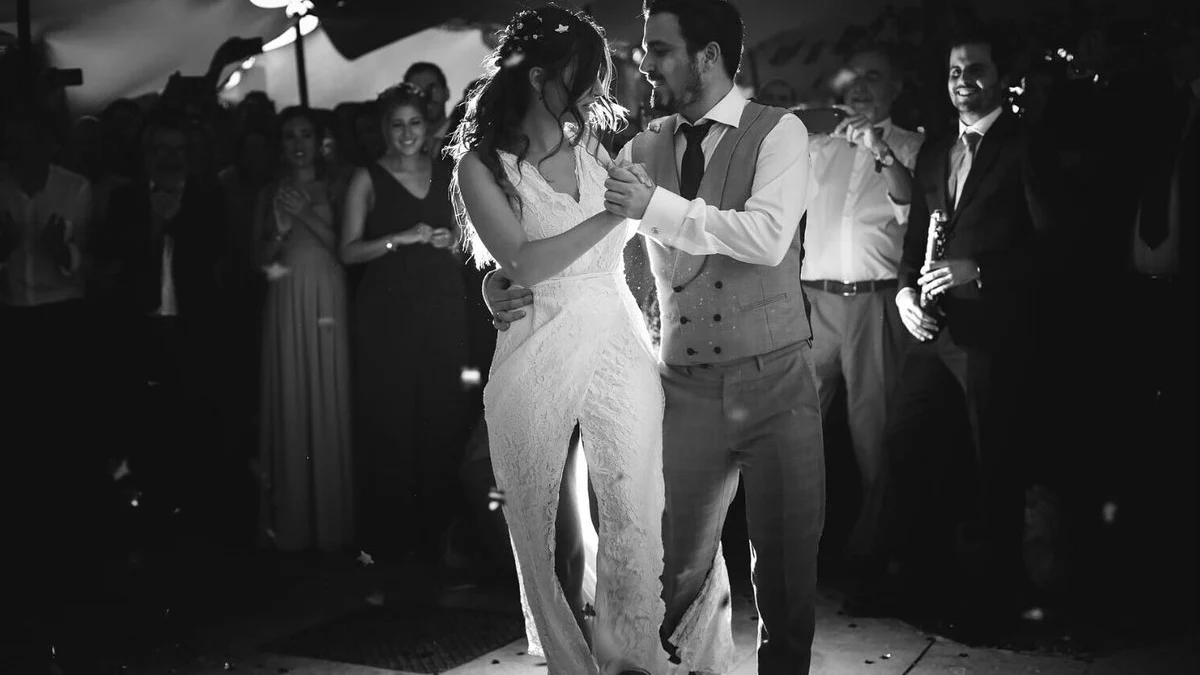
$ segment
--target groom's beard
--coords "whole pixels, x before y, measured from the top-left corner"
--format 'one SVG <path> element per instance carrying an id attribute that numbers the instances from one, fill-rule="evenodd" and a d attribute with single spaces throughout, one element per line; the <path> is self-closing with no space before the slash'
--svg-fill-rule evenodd
<path id="1" fill-rule="evenodd" d="M 702 84 L 698 67 L 693 63 L 689 69 L 687 79 L 682 90 L 678 96 L 664 81 L 660 85 L 652 87 L 650 104 L 653 109 L 669 114 L 678 112 L 700 98 Z"/>

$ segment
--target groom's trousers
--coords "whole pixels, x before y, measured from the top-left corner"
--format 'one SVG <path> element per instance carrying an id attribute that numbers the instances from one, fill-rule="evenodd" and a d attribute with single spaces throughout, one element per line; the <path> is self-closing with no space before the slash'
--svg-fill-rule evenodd
<path id="1" fill-rule="evenodd" d="M 809 340 L 773 352 L 722 364 L 661 367 L 666 401 L 664 421 L 664 470 L 666 493 L 664 528 L 666 616 L 663 635 L 670 635 L 699 592 L 711 568 L 729 507 L 736 493 L 739 473 L 744 481 L 753 580 L 759 617 L 758 668 L 760 675 L 801 674 L 809 671 L 814 633 L 818 546 L 824 523 L 825 486 L 822 424 Z"/>

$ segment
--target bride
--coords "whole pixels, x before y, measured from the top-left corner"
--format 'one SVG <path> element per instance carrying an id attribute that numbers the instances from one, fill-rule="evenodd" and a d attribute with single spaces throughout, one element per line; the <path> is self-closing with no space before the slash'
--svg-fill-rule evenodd
<path id="1" fill-rule="evenodd" d="M 471 92 L 465 117 L 450 146 L 457 165 L 451 191 L 478 265 L 495 263 L 517 284 L 537 291 L 527 319 L 499 335 L 490 378 L 484 394 L 491 455 L 516 558 L 531 653 L 545 655 L 550 674 L 666 673 L 667 659 L 658 634 L 665 610 L 661 597 L 663 508 L 662 447 L 663 395 L 655 356 L 643 319 L 624 278 L 623 251 L 637 224 L 605 211 L 604 184 L 611 161 L 593 132 L 614 129 L 624 112 L 608 95 L 613 65 L 601 29 L 586 16 L 551 6 L 518 13 L 507 25 L 482 82 Z M 587 515 L 586 487 L 576 484 L 572 470 L 581 451 L 598 501 L 598 543 Z M 585 582 L 584 570 L 594 563 L 595 585 Z M 581 437 L 581 450 L 571 440 L 576 432 Z"/>

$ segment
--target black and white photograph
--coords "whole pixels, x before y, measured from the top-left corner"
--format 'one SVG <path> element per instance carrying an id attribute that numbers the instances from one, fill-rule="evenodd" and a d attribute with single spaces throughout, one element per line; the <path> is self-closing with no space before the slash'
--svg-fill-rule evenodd
<path id="1" fill-rule="evenodd" d="M 28 675 L 1189 675 L 1200 672 L 1199 442 L 1200 4 L 1175 0 L 0 0 L 0 446 L 8 480 L 1 490 L 0 674 Z"/>

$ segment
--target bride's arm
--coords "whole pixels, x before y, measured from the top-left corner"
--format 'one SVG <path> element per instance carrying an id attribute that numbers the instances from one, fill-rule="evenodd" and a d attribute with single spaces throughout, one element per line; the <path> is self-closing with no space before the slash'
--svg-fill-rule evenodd
<path id="1" fill-rule="evenodd" d="M 544 239 L 530 241 L 510 206 L 507 198 L 490 171 L 473 152 L 463 157 L 458 169 L 460 189 L 470 220 L 487 250 L 513 281 L 522 286 L 529 287 L 562 271 L 599 242 L 625 219 L 605 211 L 601 211 L 567 231 Z"/>

